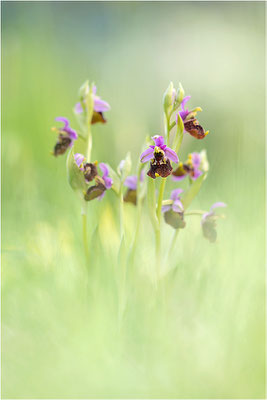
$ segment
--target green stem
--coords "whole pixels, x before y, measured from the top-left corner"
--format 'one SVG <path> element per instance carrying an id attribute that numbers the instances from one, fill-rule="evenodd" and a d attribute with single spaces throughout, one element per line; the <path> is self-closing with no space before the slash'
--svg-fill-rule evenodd
<path id="1" fill-rule="evenodd" d="M 120 222 L 120 234 L 121 240 L 123 239 L 124 235 L 124 208 L 123 191 L 123 184 L 121 183 L 119 195 L 120 202 L 119 206 Z"/>
<path id="2" fill-rule="evenodd" d="M 156 212 L 159 223 L 160 225 L 161 218 L 161 214 L 162 204 L 164 193 L 166 181 L 166 178 L 162 178 L 161 181 L 159 193 L 158 198 L 157 210 Z"/>
<path id="3" fill-rule="evenodd" d="M 194 211 L 187 212 L 183 215 L 187 216 L 196 215 L 201 215 L 201 216 L 207 211 L 197 210 L 192 210 Z"/>
<path id="4" fill-rule="evenodd" d="M 87 262 L 89 257 L 88 250 L 88 245 L 87 228 L 87 215 L 86 213 L 82 213 L 82 217 L 83 233 L 83 242 L 85 255 Z"/>
<path id="5" fill-rule="evenodd" d="M 160 227 L 157 227 L 159 228 L 155 230 L 156 248 L 155 257 L 156 255 L 156 272 L 155 287 L 157 290 L 160 276 L 161 256 L 161 242 Z"/>
<path id="6" fill-rule="evenodd" d="M 92 97 L 89 93 L 89 96 L 86 100 L 87 115 L 86 120 L 86 124 L 84 128 L 85 132 L 87 133 L 87 137 L 85 153 L 87 162 L 90 162 L 92 146 L 91 124 L 92 115 L 93 111 L 93 102 Z M 87 263 L 89 259 L 87 229 L 87 204 L 82 204 L 82 208 L 81 212 L 82 216 L 83 232 L 83 240 L 85 255 L 87 261 Z"/>
<path id="7" fill-rule="evenodd" d="M 179 234 L 180 229 L 176 229 L 173 236 L 171 244 L 169 250 L 168 257 L 169 259 L 175 247 L 176 242 L 178 234 Z"/>
<path id="8" fill-rule="evenodd" d="M 169 146 L 170 136 L 170 121 L 171 113 L 170 115 L 166 115 L 165 113 L 165 127 L 167 142 L 167 146 Z"/>
<path id="9" fill-rule="evenodd" d="M 135 232 L 131 247 L 129 257 L 129 261 L 131 267 L 134 263 L 134 259 L 137 245 L 137 241 L 140 227 L 142 212 L 142 204 L 141 199 L 138 199 L 137 202 L 137 218 Z"/>
<path id="10" fill-rule="evenodd" d="M 92 138 L 90 126 L 89 124 L 87 134 L 88 134 L 87 141 L 87 145 L 86 158 L 87 162 L 90 162 L 91 157 L 92 145 Z"/>

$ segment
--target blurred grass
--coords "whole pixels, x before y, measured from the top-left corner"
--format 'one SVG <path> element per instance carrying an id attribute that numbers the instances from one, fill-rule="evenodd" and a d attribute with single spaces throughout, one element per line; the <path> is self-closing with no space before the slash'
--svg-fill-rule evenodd
<path id="1" fill-rule="evenodd" d="M 264 3 L 244 2 L 133 3 L 2 3 L 2 343 L 2 398 L 265 398 L 264 211 L 264 66 Z M 116 254 L 119 244 L 116 196 L 108 192 L 103 202 L 90 204 L 89 219 L 91 264 L 88 272 L 83 257 L 79 203 L 66 182 L 64 157 L 55 160 L 49 153 L 56 139 L 50 129 L 57 115 L 69 116 L 75 126 L 71 110 L 77 99 L 77 89 L 86 78 L 96 81 L 100 95 L 111 104 L 112 110 L 107 115 L 108 125 L 95 127 L 93 158 L 116 166 L 129 150 L 136 161 L 145 136 L 163 132 L 161 105 L 162 94 L 170 80 L 181 81 L 187 93 L 192 95 L 190 106 L 200 105 L 204 111 L 199 119 L 211 133 L 205 140 L 196 142 L 189 136 L 185 138 L 180 158 L 194 150 L 207 149 L 211 168 L 208 178 L 192 207 L 206 209 L 218 199 L 228 204 L 227 219 L 218 223 L 218 243 L 211 245 L 202 238 L 199 220 L 195 217 L 188 218 L 186 230 L 180 234 L 170 265 L 162 264 L 162 273 L 169 267 L 176 266 L 166 285 L 166 304 L 155 299 L 153 288 L 153 234 L 147 216 L 143 216 L 135 269 L 131 275 L 127 311 L 122 329 L 118 333 L 117 314 L 122 269 Z M 130 240 L 135 224 L 135 210 L 127 205 L 127 233 Z M 171 227 L 164 226 L 164 249 L 168 248 L 172 233 Z M 166 199 L 175 183 L 169 183 Z"/>

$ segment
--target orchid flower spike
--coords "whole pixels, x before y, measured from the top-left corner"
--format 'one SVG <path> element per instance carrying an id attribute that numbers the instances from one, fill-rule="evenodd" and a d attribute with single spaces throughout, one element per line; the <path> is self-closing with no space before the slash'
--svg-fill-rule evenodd
<path id="1" fill-rule="evenodd" d="M 134 176 L 129 176 L 125 179 L 124 183 L 124 187 L 125 186 L 128 188 L 124 196 L 124 200 L 125 202 L 129 202 L 135 205 L 137 204 L 137 183 L 138 179 L 137 175 L 132 175 Z M 143 182 L 144 180 L 144 169 L 142 169 L 140 176 L 140 182 Z"/>
<path id="2" fill-rule="evenodd" d="M 190 111 L 187 109 L 185 109 L 185 105 L 189 100 L 192 96 L 186 96 L 181 103 L 181 111 L 179 111 L 179 114 L 183 121 L 184 125 L 184 130 L 188 132 L 189 134 L 197 139 L 203 139 L 209 132 L 210 131 L 205 131 L 196 118 L 196 115 L 198 111 L 202 111 L 203 110 L 199 107 L 198 107 Z M 178 113 L 176 116 L 176 124 L 178 124 Z"/>
<path id="3" fill-rule="evenodd" d="M 184 214 L 184 208 L 180 198 L 180 195 L 183 191 L 184 190 L 179 188 L 174 190 L 171 193 L 170 200 L 167 201 L 168 204 L 162 206 L 162 214 L 163 212 L 165 222 L 170 225 L 175 229 L 182 229 L 185 227 Z"/>
<path id="4" fill-rule="evenodd" d="M 70 126 L 69 120 L 66 118 L 62 117 L 58 117 L 54 120 L 65 123 L 63 124 L 65 125 L 61 128 L 51 128 L 54 130 L 58 133 L 58 137 L 55 147 L 54 145 L 54 150 L 53 154 L 57 157 L 59 155 L 64 154 L 67 150 L 67 149 L 73 145 L 75 139 L 76 141 L 78 137 L 78 136 L 75 130 L 73 130 Z"/>
<path id="5" fill-rule="evenodd" d="M 196 152 L 190 153 L 186 162 L 184 163 L 180 162 L 177 168 L 172 173 L 172 179 L 175 181 L 179 181 L 183 179 L 187 176 L 188 176 L 193 180 L 195 180 L 205 172 L 207 172 L 209 168 L 206 152 L 207 151 L 203 150 L 200 153 Z"/>
<path id="6" fill-rule="evenodd" d="M 163 137 L 157 135 L 151 138 L 155 141 L 155 145 L 150 145 L 148 149 L 143 152 L 140 157 L 140 162 L 144 163 L 151 160 L 150 164 L 150 168 L 147 175 L 154 179 L 158 176 L 165 178 L 171 174 L 172 169 L 170 161 L 178 163 L 178 157 L 175 151 L 165 145 Z"/>
<path id="7" fill-rule="evenodd" d="M 79 153 L 74 154 L 74 159 L 78 167 L 83 173 L 86 184 L 88 184 L 94 180 L 95 181 L 95 185 L 89 187 L 86 192 L 84 197 L 87 202 L 96 198 L 102 199 L 104 196 L 106 190 L 112 188 L 112 180 L 109 176 L 109 171 L 108 166 L 104 163 L 100 163 L 99 166 L 103 174 L 101 178 L 98 173 L 97 166 L 97 162 L 93 163 L 88 163 L 83 155 Z"/>
<path id="8" fill-rule="evenodd" d="M 92 89 L 93 95 L 94 107 L 93 114 L 91 122 L 91 124 L 94 124 L 98 122 L 105 123 L 106 123 L 106 119 L 104 117 L 103 112 L 109 111 L 110 110 L 110 106 L 107 102 L 103 100 L 98 96 L 96 94 L 97 87 L 94 85 Z M 84 112 L 85 110 L 85 106 L 80 103 L 82 102 L 80 102 L 76 104 L 74 109 L 76 114 L 79 114 Z M 84 99 L 84 103 L 85 105 L 85 101 Z"/>
<path id="9" fill-rule="evenodd" d="M 224 207 L 228 206 L 225 203 L 221 202 L 216 202 L 211 206 L 210 211 L 203 214 L 201 221 L 201 224 L 204 237 L 210 241 L 212 243 L 216 241 L 217 236 L 216 225 L 216 220 L 220 217 L 214 213 L 215 208 Z"/>

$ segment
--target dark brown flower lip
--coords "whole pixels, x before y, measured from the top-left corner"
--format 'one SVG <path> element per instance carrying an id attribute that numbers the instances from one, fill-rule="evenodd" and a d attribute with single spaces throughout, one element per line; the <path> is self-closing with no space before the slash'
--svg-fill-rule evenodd
<path id="1" fill-rule="evenodd" d="M 173 169 L 172 167 L 169 159 L 165 159 L 164 161 L 158 162 L 154 158 L 150 164 L 150 168 L 148 172 L 147 173 L 148 176 L 154 179 L 158 176 L 160 176 L 163 178 L 164 178 L 168 177 L 171 173 Z"/>
<path id="2" fill-rule="evenodd" d="M 212 243 L 213 243 L 216 241 L 217 237 L 216 225 L 216 221 L 214 219 L 210 218 L 209 218 L 204 222 L 203 221 L 202 226 L 203 236 L 207 239 Z"/>
<path id="3" fill-rule="evenodd" d="M 131 203 L 135 205 L 137 204 L 137 191 L 134 189 L 132 189 L 128 188 L 123 198 L 124 202 L 126 202 Z"/>
<path id="4" fill-rule="evenodd" d="M 169 210 L 164 213 L 164 218 L 165 222 L 171 226 L 175 229 L 181 229 L 185 228 L 186 224 L 186 223 L 184 220 L 184 214 L 183 212 L 179 213 L 172 211 L 174 210 Z"/>
<path id="5" fill-rule="evenodd" d="M 83 169 L 84 171 L 84 175 L 86 182 L 89 182 L 93 180 L 97 175 L 98 174 L 96 165 L 92 163 L 85 163 Z"/>
<path id="6" fill-rule="evenodd" d="M 84 196 L 84 198 L 86 201 L 90 201 L 96 198 L 101 196 L 106 190 L 106 188 L 104 184 L 100 182 L 97 182 L 97 184 L 93 186 L 89 187 Z"/>
<path id="7" fill-rule="evenodd" d="M 54 151 L 53 153 L 55 157 L 56 157 L 65 153 L 71 144 L 72 140 L 71 139 L 67 134 L 59 133 L 58 139 L 56 144 L 54 147 Z"/>
<path id="8" fill-rule="evenodd" d="M 205 131 L 196 118 L 191 118 L 193 119 L 185 120 L 184 123 L 184 128 L 189 134 L 197 139 L 202 139 L 206 136 L 208 132 L 205 132 Z"/>
<path id="9" fill-rule="evenodd" d="M 100 123 L 106 123 L 107 121 L 104 117 L 103 113 L 102 112 L 98 112 L 94 111 L 93 114 L 91 122 L 91 124 L 94 124 L 99 122 Z"/>

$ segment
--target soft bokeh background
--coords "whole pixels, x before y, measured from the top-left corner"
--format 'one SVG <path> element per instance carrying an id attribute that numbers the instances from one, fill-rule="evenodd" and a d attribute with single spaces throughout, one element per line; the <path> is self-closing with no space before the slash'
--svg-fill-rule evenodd
<path id="1" fill-rule="evenodd" d="M 264 2 L 94 3 L 2 2 L 2 361 L 2 398 L 261 398 L 265 397 L 264 290 L 264 39 Z M 177 267 L 167 286 L 167 300 L 164 306 L 156 301 L 151 282 L 153 271 L 153 234 L 148 218 L 144 214 L 137 255 L 137 262 L 128 287 L 128 304 L 124 324 L 118 332 L 117 313 L 122 267 L 115 257 L 119 245 L 117 200 L 113 192 L 108 193 L 102 202 L 94 201 L 89 208 L 89 221 L 91 262 L 88 270 L 85 264 L 81 238 L 80 207 L 66 180 L 65 156 L 55 159 L 50 153 L 56 137 L 50 130 L 56 116 L 68 116 L 75 127 L 72 108 L 77 99 L 78 88 L 88 78 L 97 82 L 99 94 L 112 105 L 107 124 L 95 126 L 93 158 L 116 166 L 129 149 L 136 163 L 145 136 L 163 132 L 162 94 L 171 79 L 176 86 L 181 81 L 187 93 L 192 95 L 190 106 L 200 105 L 204 111 L 199 117 L 202 125 L 212 133 L 200 142 L 186 135 L 180 155 L 181 160 L 192 150 L 207 149 L 211 168 L 209 175 L 192 207 L 206 209 L 216 200 L 228 203 L 227 219 L 218 222 L 218 242 L 212 246 L 202 236 L 198 217 L 187 218 L 187 229 L 180 234 L 170 268 Z M 135 210 L 130 204 L 126 209 L 128 236 L 130 240 L 134 228 Z M 163 233 L 165 250 L 172 236 L 172 229 L 166 225 Z M 166 199 L 174 186 L 172 182 L 166 192 Z"/>

